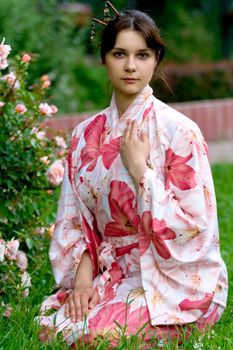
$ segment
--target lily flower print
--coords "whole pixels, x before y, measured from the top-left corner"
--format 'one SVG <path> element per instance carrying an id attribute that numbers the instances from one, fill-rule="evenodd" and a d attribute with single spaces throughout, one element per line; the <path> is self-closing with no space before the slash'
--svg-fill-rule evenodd
<path id="1" fill-rule="evenodd" d="M 171 256 L 170 252 L 165 242 L 165 241 L 177 238 L 175 232 L 170 229 L 166 226 L 166 222 L 163 220 L 159 220 L 155 218 L 152 219 L 151 211 L 145 211 L 142 216 L 141 220 L 140 229 L 140 235 L 141 239 L 140 248 L 140 254 L 142 255 L 147 250 L 152 242 L 157 252 L 160 256 L 166 260 L 170 258 Z"/>
<path id="2" fill-rule="evenodd" d="M 109 144 L 103 144 L 107 136 L 107 130 L 105 126 L 106 122 L 106 115 L 104 114 L 102 115 L 98 115 L 88 126 L 85 130 L 84 134 L 84 138 L 86 142 L 86 144 L 81 152 L 81 158 L 82 162 L 79 168 L 79 171 L 83 167 L 89 164 L 86 170 L 91 172 L 95 167 L 99 156 L 102 156 L 103 163 L 106 169 L 109 169 L 112 163 L 116 157 L 119 153 L 120 137 L 111 140 Z"/>
<path id="3" fill-rule="evenodd" d="M 117 181 L 112 181 L 110 187 L 110 192 L 108 197 L 109 205 L 111 210 L 111 214 L 114 221 L 106 224 L 104 235 L 108 236 L 122 236 L 129 235 L 137 233 L 137 213 L 136 206 L 133 205 L 134 199 L 134 193 L 125 182 Z"/>
<path id="4" fill-rule="evenodd" d="M 194 169 L 190 166 L 186 164 L 192 157 L 192 154 L 187 155 L 189 156 L 184 157 L 177 155 L 173 152 L 171 148 L 170 148 L 166 151 L 165 172 L 166 179 L 165 188 L 167 189 L 169 188 L 169 184 L 171 181 L 173 185 L 182 190 L 188 190 L 195 187 L 196 185 L 195 177 L 195 173 Z"/>
<path id="5" fill-rule="evenodd" d="M 179 305 L 181 311 L 198 310 L 199 310 L 203 313 L 206 313 L 208 310 L 213 298 L 213 293 L 206 293 L 204 298 L 203 298 L 199 300 L 195 300 L 193 301 L 188 299 L 184 299 Z"/>

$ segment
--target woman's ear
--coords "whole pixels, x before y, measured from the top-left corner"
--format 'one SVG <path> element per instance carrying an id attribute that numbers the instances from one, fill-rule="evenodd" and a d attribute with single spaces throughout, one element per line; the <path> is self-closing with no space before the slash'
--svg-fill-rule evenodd
<path id="1" fill-rule="evenodd" d="M 156 75 L 157 67 L 157 62 L 159 61 L 155 60 L 154 66 L 154 70 L 153 75 L 151 80 L 154 80 Z"/>
<path id="2" fill-rule="evenodd" d="M 156 59 L 154 65 L 154 69 L 153 78 L 154 78 L 156 73 L 157 67 L 157 61 Z"/>

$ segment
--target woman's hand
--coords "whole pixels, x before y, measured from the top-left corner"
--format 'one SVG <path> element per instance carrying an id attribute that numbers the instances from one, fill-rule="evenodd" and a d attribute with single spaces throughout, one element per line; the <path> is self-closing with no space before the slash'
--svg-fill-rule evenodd
<path id="1" fill-rule="evenodd" d="M 72 322 L 75 323 L 80 321 L 86 317 L 91 309 L 93 309 L 99 301 L 99 295 L 96 289 L 91 286 L 93 285 L 83 285 L 81 286 L 76 286 L 76 287 L 73 292 L 68 299 L 65 305 L 65 317 L 71 317 Z"/>
<path id="2" fill-rule="evenodd" d="M 124 132 L 121 143 L 120 152 L 124 166 L 126 167 L 134 181 L 135 185 L 138 187 L 143 175 L 148 167 L 146 162 L 150 152 L 150 144 L 149 139 L 146 133 L 142 131 L 138 137 L 137 128 L 137 121 L 129 121 L 127 127 Z"/>
<path id="3" fill-rule="evenodd" d="M 76 273 L 75 280 L 74 290 L 68 299 L 65 305 L 65 317 L 71 317 L 72 322 L 76 323 L 82 319 L 87 316 L 89 311 L 94 308 L 99 301 L 99 295 L 96 289 L 92 286 L 93 277 L 92 264 L 91 259 L 88 252 L 86 250 L 83 254 Z"/>

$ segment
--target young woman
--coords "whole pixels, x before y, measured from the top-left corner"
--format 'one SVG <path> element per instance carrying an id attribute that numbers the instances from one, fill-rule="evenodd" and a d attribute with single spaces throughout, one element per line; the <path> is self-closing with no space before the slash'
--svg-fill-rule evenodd
<path id="1" fill-rule="evenodd" d="M 41 325 L 57 334 L 61 332 L 65 340 L 70 344 L 87 333 L 91 338 L 117 328 L 116 324 L 127 325 L 126 334 L 135 334 L 144 323 L 147 338 L 156 338 L 176 336 L 179 329 L 186 325 L 195 323 L 200 327 L 214 324 L 220 317 L 226 305 L 227 291 L 227 275 L 225 265 L 220 255 L 215 196 L 210 167 L 208 162 L 206 145 L 197 125 L 189 119 L 155 98 L 149 84 L 164 55 L 164 44 L 152 19 L 145 14 L 135 10 L 127 10 L 118 14 L 108 22 L 102 33 L 101 48 L 101 57 L 114 91 L 110 106 L 77 126 L 74 130 L 64 178 L 54 234 L 51 245 L 50 258 L 59 291 L 44 301 L 40 318 Z"/>

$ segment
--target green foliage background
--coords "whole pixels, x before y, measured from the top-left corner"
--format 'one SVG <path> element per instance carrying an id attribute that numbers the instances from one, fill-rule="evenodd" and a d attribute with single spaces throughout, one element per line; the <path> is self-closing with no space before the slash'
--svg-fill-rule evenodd
<path id="1" fill-rule="evenodd" d="M 103 67 L 90 56 L 86 55 L 85 43 L 89 40 L 90 27 L 86 27 L 79 29 L 75 27 L 73 22 L 64 14 L 59 6 L 61 2 L 53 0 L 1 0 L 0 5 L 0 36 L 5 37 L 7 42 L 14 48 L 14 53 L 25 51 L 34 52 L 34 63 L 31 77 L 32 81 L 41 74 L 48 73 L 53 81 L 53 86 L 51 98 L 58 107 L 60 111 L 73 112 L 96 108 L 104 105 L 104 101 L 106 81 Z"/>
<path id="2" fill-rule="evenodd" d="M 62 9 L 62 5 L 76 3 L 71 0 L 64 1 L 58 0 L 0 0 L 0 37 L 6 37 L 6 42 L 10 43 L 14 49 L 14 53 L 25 51 L 34 53 L 34 63 L 31 77 L 32 81 L 41 74 L 48 73 L 53 83 L 50 97 L 53 103 L 57 105 L 61 114 L 101 109 L 108 105 L 111 93 L 107 87 L 107 79 L 104 67 L 101 65 L 98 53 L 98 38 L 94 43 L 90 42 L 91 19 L 85 26 L 77 27 L 71 17 L 66 15 Z M 165 63 L 172 62 L 186 63 L 191 62 L 203 62 L 221 59 L 222 55 L 222 47 L 220 31 L 220 0 L 193 0 L 188 2 L 184 0 L 166 0 L 157 7 L 162 9 L 156 13 L 149 13 L 154 17 L 161 28 L 167 47 Z M 202 85 L 198 83 L 195 89 L 195 79 L 199 81 L 202 77 L 195 76 L 191 82 L 194 86 L 195 91 L 191 93 L 183 86 L 186 81 L 174 90 L 174 96 L 170 98 L 167 90 L 161 97 L 166 101 L 173 100 L 189 100 L 199 98 L 197 92 L 201 94 L 213 90 L 212 81 L 219 78 L 214 72 L 210 83 Z M 90 5 L 93 13 L 97 17 L 101 18 L 104 4 L 104 0 L 81 0 L 82 3 Z M 125 0 L 114 0 L 114 5 L 119 9 L 128 8 L 132 2 Z M 223 93 L 216 97 L 228 97 L 232 92 L 228 87 L 227 91 L 221 89 Z M 180 88 L 186 92 L 184 97 L 179 95 Z M 206 98 L 213 98 L 209 94 Z"/>
<path id="3" fill-rule="evenodd" d="M 221 5 L 219 0 L 190 0 L 192 1 L 180 0 L 176 1 L 170 0 L 166 0 L 162 18 L 160 20 L 167 47 L 167 59 L 171 61 L 182 63 L 191 62 L 200 62 L 217 60 L 222 58 L 223 53 L 221 35 Z"/>

